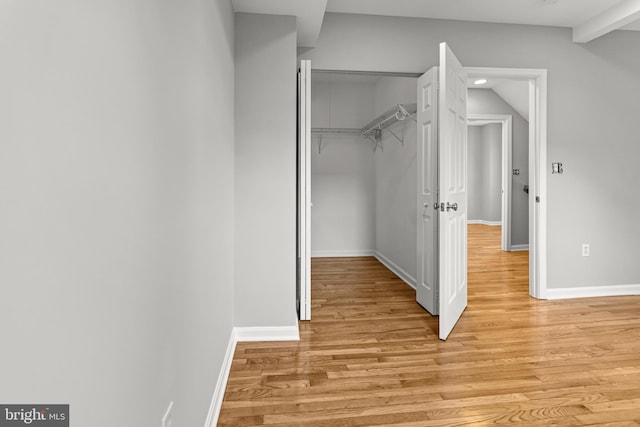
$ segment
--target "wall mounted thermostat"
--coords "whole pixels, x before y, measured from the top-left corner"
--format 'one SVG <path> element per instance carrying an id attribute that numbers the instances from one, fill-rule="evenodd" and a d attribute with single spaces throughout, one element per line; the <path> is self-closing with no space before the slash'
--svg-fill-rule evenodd
<path id="1" fill-rule="evenodd" d="M 552 173 L 555 174 L 562 174 L 563 172 L 563 164 L 561 163 L 552 163 Z"/>
<path id="2" fill-rule="evenodd" d="M 520 169 L 513 169 L 513 175 L 520 175 Z"/>

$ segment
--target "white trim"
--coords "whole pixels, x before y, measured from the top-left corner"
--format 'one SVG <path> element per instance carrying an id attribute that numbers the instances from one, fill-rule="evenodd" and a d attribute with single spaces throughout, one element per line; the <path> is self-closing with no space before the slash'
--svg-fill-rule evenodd
<path id="1" fill-rule="evenodd" d="M 328 250 L 324 251 L 314 251 L 310 254 L 314 258 L 339 257 L 354 257 L 375 256 L 375 250 Z"/>
<path id="2" fill-rule="evenodd" d="M 499 225 L 504 225 L 501 234 L 501 250 L 506 251 L 511 251 L 511 234 L 512 212 L 511 208 L 512 190 L 512 156 L 513 148 L 512 115 L 480 114 L 469 114 L 467 120 L 469 125 L 474 125 L 474 122 L 479 122 L 483 124 L 490 123 L 501 124 L 501 188 L 502 192 L 501 197 L 501 216 L 502 220 Z M 489 225 L 497 225 L 495 224 L 486 224 Z"/>
<path id="3" fill-rule="evenodd" d="M 297 216 L 298 246 L 297 250 L 299 258 L 298 265 L 299 274 L 297 278 L 297 309 L 300 320 L 311 320 L 311 174 L 311 66 L 311 62 L 307 60 L 301 60 L 298 72 L 298 116 L 297 121 L 299 129 L 298 142 L 298 185 L 298 209 Z"/>
<path id="4" fill-rule="evenodd" d="M 505 68 L 465 67 L 469 77 L 504 78 L 527 81 L 529 85 L 529 102 L 530 106 L 529 129 L 529 240 L 530 247 L 529 256 L 529 294 L 534 298 L 544 299 L 547 291 L 547 210 L 546 206 L 547 194 L 547 69 L 521 69 Z M 536 196 L 540 199 L 540 203 L 536 203 Z"/>
<path id="5" fill-rule="evenodd" d="M 239 342 L 262 341 L 299 341 L 299 332 L 297 324 L 296 326 L 278 327 L 234 327 L 231 332 L 226 352 L 214 391 L 207 418 L 205 422 L 205 427 L 216 427 L 223 400 L 237 343 Z"/>
<path id="6" fill-rule="evenodd" d="M 521 244 L 519 245 L 513 245 L 511 246 L 511 250 L 512 252 L 523 251 L 528 251 L 529 249 L 529 244 Z"/>
<path id="7" fill-rule="evenodd" d="M 234 329 L 236 338 L 238 342 L 272 341 L 299 341 L 300 339 L 298 325 L 293 326 L 273 327 L 235 327 Z"/>
<path id="8" fill-rule="evenodd" d="M 235 328 L 233 328 L 231 332 L 226 352 L 214 391 L 207 418 L 205 423 L 205 427 L 216 427 L 223 400 L 236 346 L 237 342 L 237 338 Z"/>
<path id="9" fill-rule="evenodd" d="M 408 285 L 412 288 L 416 290 L 416 279 L 396 264 L 386 257 L 379 252 L 377 250 L 374 255 L 378 260 Z"/>
<path id="10" fill-rule="evenodd" d="M 468 219 L 467 224 L 477 224 L 491 226 L 501 226 L 503 222 L 499 221 L 495 221 L 475 220 L 469 220 Z"/>
<path id="11" fill-rule="evenodd" d="M 623 296 L 629 296 L 640 295 L 640 284 L 632 284 L 630 285 L 597 286 L 548 289 L 546 291 L 546 299 L 554 300 L 559 299 L 581 298 L 594 297 Z"/>

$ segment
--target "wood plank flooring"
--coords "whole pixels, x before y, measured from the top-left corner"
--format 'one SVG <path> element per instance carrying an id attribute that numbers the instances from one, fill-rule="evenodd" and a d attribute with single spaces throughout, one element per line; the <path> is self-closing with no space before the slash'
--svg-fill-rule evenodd
<path id="1" fill-rule="evenodd" d="M 528 297 L 527 252 L 507 253 L 500 252 L 500 227 L 469 226 L 469 306 L 446 343 L 438 339 L 436 321 L 415 302 L 415 292 L 374 258 L 313 259 L 312 270 L 313 294 L 312 321 L 300 323 L 301 342 L 238 343 L 218 426 L 366 426 L 553 425 L 572 426 L 581 425 L 640 426 L 640 297 L 621 297 L 542 301 Z"/>

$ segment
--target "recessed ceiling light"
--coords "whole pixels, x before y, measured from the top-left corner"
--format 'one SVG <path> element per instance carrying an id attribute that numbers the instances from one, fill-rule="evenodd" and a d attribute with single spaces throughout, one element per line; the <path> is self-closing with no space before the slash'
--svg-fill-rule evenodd
<path id="1" fill-rule="evenodd" d="M 474 83 L 476 85 L 482 85 L 487 83 L 487 79 L 477 79 L 479 80 L 475 80 Z"/>

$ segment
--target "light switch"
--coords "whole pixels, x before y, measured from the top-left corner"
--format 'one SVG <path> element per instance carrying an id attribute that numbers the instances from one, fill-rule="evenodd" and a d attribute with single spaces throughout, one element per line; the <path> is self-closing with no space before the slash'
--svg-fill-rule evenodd
<path id="1" fill-rule="evenodd" d="M 563 172 L 563 164 L 561 163 L 552 163 L 552 173 L 555 174 L 562 174 Z"/>

